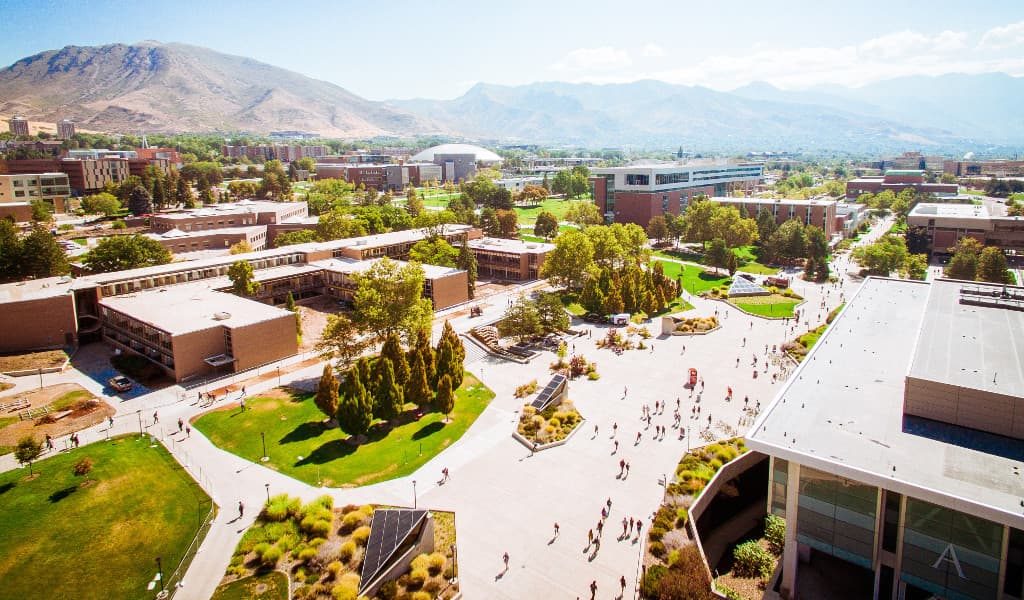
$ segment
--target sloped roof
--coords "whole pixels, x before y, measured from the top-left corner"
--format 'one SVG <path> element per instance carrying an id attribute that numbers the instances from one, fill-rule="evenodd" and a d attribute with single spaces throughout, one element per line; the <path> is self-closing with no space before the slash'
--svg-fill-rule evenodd
<path id="1" fill-rule="evenodd" d="M 375 580 L 380 573 L 386 570 L 395 556 L 414 539 L 422 522 L 426 519 L 428 511 L 423 509 L 376 509 L 371 520 L 371 531 L 368 539 L 361 570 L 360 591 Z"/>

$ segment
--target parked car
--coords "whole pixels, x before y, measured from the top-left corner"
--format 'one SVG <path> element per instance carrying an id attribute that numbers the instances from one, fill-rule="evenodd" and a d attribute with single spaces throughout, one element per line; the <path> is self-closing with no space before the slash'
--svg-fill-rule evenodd
<path id="1" fill-rule="evenodd" d="M 583 321 L 590 323 L 607 323 L 608 319 L 606 316 L 595 313 L 588 313 L 583 316 Z"/>
<path id="2" fill-rule="evenodd" d="M 743 272 L 739 272 L 738 275 L 743 278 L 751 282 L 755 282 L 755 277 L 751 274 Z"/>
<path id="3" fill-rule="evenodd" d="M 133 382 L 128 378 L 122 375 L 118 375 L 108 380 L 108 385 L 117 392 L 126 392 L 133 388 Z"/>

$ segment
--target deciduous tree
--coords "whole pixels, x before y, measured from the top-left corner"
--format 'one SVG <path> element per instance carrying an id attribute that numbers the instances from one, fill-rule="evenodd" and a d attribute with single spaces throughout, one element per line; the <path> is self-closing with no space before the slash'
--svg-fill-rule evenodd
<path id="1" fill-rule="evenodd" d="M 234 293 L 243 296 L 247 296 L 255 294 L 259 289 L 259 284 L 255 279 L 253 267 L 248 261 L 238 260 L 228 267 L 228 277 L 232 284 L 232 289 Z"/>
<path id="2" fill-rule="evenodd" d="M 580 231 L 567 231 L 555 239 L 555 247 L 547 256 L 541 268 L 541 276 L 551 279 L 553 283 L 571 289 L 578 289 L 582 284 L 584 274 L 594 262 L 594 246 L 586 234 Z"/>
<path id="3" fill-rule="evenodd" d="M 433 313 L 431 301 L 422 297 L 425 278 L 424 269 L 418 264 L 412 262 L 400 267 L 397 263 L 387 258 L 381 258 L 365 271 L 355 276 L 356 289 L 354 294 L 352 319 L 360 329 L 371 334 L 374 340 L 381 340 L 394 331 L 407 341 L 413 340 L 420 330 L 429 329 Z"/>
<path id="4" fill-rule="evenodd" d="M 548 211 L 541 211 L 537 216 L 534 228 L 534 235 L 548 239 L 555 237 L 558 231 L 558 221 L 554 214 Z"/>
<path id="5" fill-rule="evenodd" d="M 1001 283 L 1011 283 L 1013 280 L 1009 272 L 1006 258 L 1002 251 L 998 247 L 992 246 L 988 246 L 983 249 L 980 254 L 978 259 L 977 274 L 977 280 L 986 282 Z"/>
<path id="6" fill-rule="evenodd" d="M 110 272 L 166 264 L 171 262 L 172 254 L 157 241 L 142 235 L 128 235 L 112 236 L 101 240 L 83 259 L 83 263 L 93 272 Z"/>
<path id="7" fill-rule="evenodd" d="M 327 323 L 316 346 L 317 351 L 326 359 L 336 358 L 338 369 L 345 369 L 367 349 L 367 343 L 356 326 L 347 315 L 343 314 L 328 315 Z"/>

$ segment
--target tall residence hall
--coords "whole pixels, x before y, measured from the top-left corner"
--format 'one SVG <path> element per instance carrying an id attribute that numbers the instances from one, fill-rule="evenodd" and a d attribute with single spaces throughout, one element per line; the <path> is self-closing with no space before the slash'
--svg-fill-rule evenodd
<path id="1" fill-rule="evenodd" d="M 657 164 L 593 169 L 591 178 L 594 200 L 607 222 L 634 223 L 645 228 L 652 217 L 668 213 L 679 215 L 693 197 L 700 195 L 708 196 L 726 196 L 736 189 L 752 190 L 763 177 L 763 165 L 754 163 L 729 164 L 725 163 L 705 164 Z"/>
<path id="2" fill-rule="evenodd" d="M 752 427 L 747 437 L 750 448 L 771 456 L 767 509 L 787 521 L 780 590 L 781 597 L 870 597 L 887 600 L 1003 600 L 1024 598 L 1024 325 L 1024 288 L 942 279 L 930 283 L 869 277 Z M 800 582 L 812 581 L 813 591 Z"/>
<path id="3" fill-rule="evenodd" d="M 16 352 L 72 345 L 102 340 L 117 348 L 147 357 L 178 382 L 217 373 L 237 372 L 296 354 L 294 315 L 281 308 L 290 293 L 296 300 L 325 295 L 344 303 L 351 302 L 355 288 L 354 277 L 385 257 L 399 261 L 407 259 L 412 245 L 428 236 L 424 230 L 409 230 L 362 237 L 312 243 L 75 278 L 57 277 L 0 285 L 0 352 Z M 481 264 L 481 277 L 521 280 L 534 279 L 551 245 L 483 239 L 480 230 L 466 225 L 445 225 L 438 235 L 456 245 L 465 240 Z M 460 269 L 423 265 L 426 278 L 423 293 L 438 311 L 468 301 L 468 273 Z M 233 296 L 227 269 L 237 260 L 245 260 L 254 268 L 254 278 L 260 287 L 249 297 Z M 207 221 L 189 223 L 207 226 Z"/>

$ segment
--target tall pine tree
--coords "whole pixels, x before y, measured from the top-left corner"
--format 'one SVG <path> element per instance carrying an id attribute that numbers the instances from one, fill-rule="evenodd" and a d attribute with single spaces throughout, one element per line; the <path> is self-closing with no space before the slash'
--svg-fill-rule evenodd
<path id="1" fill-rule="evenodd" d="M 430 344 L 430 334 L 429 330 L 423 329 L 418 333 L 415 345 L 409 354 L 419 354 L 422 358 L 428 382 L 434 381 L 435 361 L 433 349 Z M 410 362 L 413 360 L 410 356 Z"/>
<path id="2" fill-rule="evenodd" d="M 392 363 L 395 379 L 400 386 L 404 386 L 408 380 L 409 376 L 409 364 L 404 352 L 402 350 L 399 338 L 397 332 L 393 332 L 385 339 L 380 356 L 382 359 L 386 358 Z"/>
<path id="3" fill-rule="evenodd" d="M 411 364 L 410 373 L 410 377 L 405 386 L 405 399 L 410 402 L 414 403 L 420 407 L 426 407 L 432 401 L 432 395 L 429 384 L 429 379 L 424 364 L 421 353 L 414 353 Z"/>
<path id="4" fill-rule="evenodd" d="M 339 398 L 339 385 L 332 368 L 330 364 L 325 364 L 322 373 L 314 400 L 317 407 L 330 419 L 335 418 L 338 412 Z"/>
<path id="5" fill-rule="evenodd" d="M 467 277 L 468 297 L 473 300 L 475 293 L 475 286 L 478 274 L 478 269 L 476 257 L 468 247 L 467 241 L 462 242 L 456 262 L 456 264 L 459 269 L 467 271 Z"/>
<path id="6" fill-rule="evenodd" d="M 441 377 L 438 386 L 438 391 L 435 405 L 439 411 L 445 414 L 447 420 L 449 415 L 454 408 L 455 402 L 455 397 L 453 389 L 453 383 L 446 374 Z"/>
<path id="7" fill-rule="evenodd" d="M 354 368 L 349 370 L 344 387 L 344 393 L 339 404 L 338 415 L 337 419 L 340 427 L 344 432 L 354 437 L 362 436 L 366 434 L 372 421 L 372 402 L 368 393 L 359 378 L 358 371 Z"/>
<path id="8" fill-rule="evenodd" d="M 404 407 L 404 395 L 401 386 L 396 382 L 395 373 L 390 360 L 382 357 L 377 361 L 381 366 L 378 370 L 380 374 L 378 385 L 378 393 L 375 399 L 375 417 L 389 421 L 399 417 Z"/>

